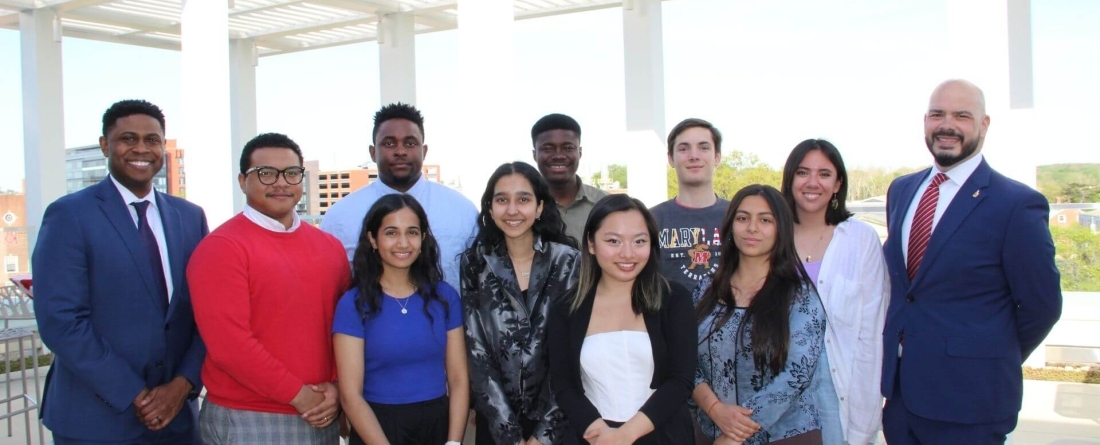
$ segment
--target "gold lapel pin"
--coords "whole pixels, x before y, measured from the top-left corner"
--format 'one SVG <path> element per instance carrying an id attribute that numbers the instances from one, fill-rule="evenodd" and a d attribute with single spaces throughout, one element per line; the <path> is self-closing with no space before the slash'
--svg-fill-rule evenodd
<path id="1" fill-rule="evenodd" d="M 973 193 L 972 197 L 977 198 L 980 194 L 980 190 L 981 189 L 977 190 Z"/>

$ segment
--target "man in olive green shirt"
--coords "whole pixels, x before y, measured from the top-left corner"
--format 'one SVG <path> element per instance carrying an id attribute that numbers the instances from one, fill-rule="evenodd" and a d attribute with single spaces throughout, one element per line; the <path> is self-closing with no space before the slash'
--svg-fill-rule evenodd
<path id="1" fill-rule="evenodd" d="M 597 201 L 606 196 L 607 192 L 585 184 L 576 173 L 583 150 L 580 145 L 581 131 L 579 124 L 569 116 L 555 113 L 547 115 L 537 121 L 532 128 L 533 156 L 540 172 L 547 181 L 566 226 L 567 235 L 574 238 L 579 247 L 582 241 L 583 229 L 589 213 Z"/>

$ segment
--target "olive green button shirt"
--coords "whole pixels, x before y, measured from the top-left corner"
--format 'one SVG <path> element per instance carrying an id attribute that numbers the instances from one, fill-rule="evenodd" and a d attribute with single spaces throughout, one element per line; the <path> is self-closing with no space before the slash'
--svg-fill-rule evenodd
<path id="1" fill-rule="evenodd" d="M 581 186 L 573 202 L 567 206 L 563 206 L 559 203 L 556 204 L 566 226 L 566 234 L 571 237 L 576 241 L 579 248 L 582 243 L 583 230 L 589 214 L 597 201 L 604 197 L 608 196 L 608 192 L 583 183 L 578 175 L 576 179 Z"/>

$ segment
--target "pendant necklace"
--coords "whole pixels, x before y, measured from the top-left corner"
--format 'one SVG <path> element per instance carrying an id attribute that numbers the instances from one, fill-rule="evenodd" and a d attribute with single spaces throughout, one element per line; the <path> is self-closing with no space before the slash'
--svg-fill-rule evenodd
<path id="1" fill-rule="evenodd" d="M 401 313 L 403 314 L 407 314 L 408 297 L 407 297 L 403 300 L 406 300 L 404 304 L 402 304 L 401 299 L 391 296 L 401 307 Z"/>

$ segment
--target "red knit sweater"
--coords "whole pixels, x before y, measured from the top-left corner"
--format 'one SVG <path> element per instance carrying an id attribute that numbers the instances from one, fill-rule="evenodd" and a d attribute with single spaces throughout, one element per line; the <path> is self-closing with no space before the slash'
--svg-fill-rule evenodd
<path id="1" fill-rule="evenodd" d="M 293 232 L 281 233 L 266 230 L 239 214 L 211 233 L 195 248 L 187 267 L 187 278 L 198 328 L 207 348 L 207 355 L 201 372 L 209 401 L 231 409 L 276 413 L 295 414 L 296 410 L 289 404 L 303 385 L 334 381 L 335 371 L 331 329 L 336 302 L 350 284 L 350 270 L 342 245 L 333 237 L 305 223 Z"/>

